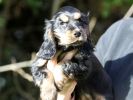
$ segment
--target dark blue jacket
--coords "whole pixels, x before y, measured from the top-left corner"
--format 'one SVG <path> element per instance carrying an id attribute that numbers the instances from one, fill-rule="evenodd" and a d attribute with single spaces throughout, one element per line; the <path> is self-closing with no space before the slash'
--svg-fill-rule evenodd
<path id="1" fill-rule="evenodd" d="M 123 19 L 113 24 L 101 37 L 98 42 L 96 46 L 95 54 L 98 58 L 108 73 L 112 79 L 114 90 L 114 94 L 115 100 L 133 100 L 133 18 L 129 18 L 127 19 Z"/>

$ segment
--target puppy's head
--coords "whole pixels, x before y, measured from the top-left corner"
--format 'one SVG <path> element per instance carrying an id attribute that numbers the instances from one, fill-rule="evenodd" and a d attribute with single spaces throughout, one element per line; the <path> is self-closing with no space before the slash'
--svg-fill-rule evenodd
<path id="1" fill-rule="evenodd" d="M 58 12 L 53 16 L 51 20 L 47 21 L 46 22 L 45 32 L 44 37 L 44 41 L 38 53 L 38 56 L 45 59 L 49 59 L 54 56 L 54 55 L 56 52 L 56 46 L 59 45 L 67 47 L 72 46 L 76 46 L 80 45 L 88 40 L 87 39 L 87 38 L 89 34 L 88 27 L 88 16 L 84 14 L 77 9 L 73 7 L 69 6 L 68 6 L 61 8 L 59 12 Z M 54 40 L 56 39 L 57 41 Z"/>
<path id="2" fill-rule="evenodd" d="M 59 43 L 57 44 L 65 46 L 78 45 L 82 44 L 82 43 L 87 41 L 88 33 L 89 33 L 88 30 L 88 16 L 84 14 L 77 9 L 73 7 L 69 6 L 65 6 L 67 7 L 60 8 L 62 9 L 54 15 L 52 19 L 53 23 L 53 33 L 55 37 L 60 41 L 58 41 Z"/>

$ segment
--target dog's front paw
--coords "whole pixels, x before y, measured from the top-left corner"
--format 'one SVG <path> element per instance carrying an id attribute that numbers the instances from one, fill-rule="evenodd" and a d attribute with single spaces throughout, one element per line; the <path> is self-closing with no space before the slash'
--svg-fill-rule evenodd
<path id="1" fill-rule="evenodd" d="M 73 80 L 81 80 L 87 77 L 89 72 L 91 69 L 90 70 L 85 66 L 83 64 L 79 64 L 74 62 L 69 61 L 67 62 L 66 62 L 62 65 L 63 73 L 68 77 Z"/>
<path id="2" fill-rule="evenodd" d="M 68 79 L 75 79 L 76 72 L 77 74 L 78 72 L 78 66 L 77 68 L 78 64 L 74 63 L 67 61 L 69 62 L 64 62 L 64 64 L 62 64 L 62 69 L 64 74 L 68 77 L 70 78 Z"/>
<path id="3" fill-rule="evenodd" d="M 47 61 L 40 58 L 36 58 L 32 64 L 31 67 L 31 71 L 34 81 L 37 86 L 40 86 L 42 82 L 43 79 L 47 76 L 47 72 L 45 72 L 45 66 L 44 66 L 46 62 Z"/>
<path id="4" fill-rule="evenodd" d="M 33 78 L 36 85 L 39 86 L 42 84 L 43 79 L 47 77 L 47 72 L 44 71 L 46 70 L 38 69 L 35 73 L 31 73 L 33 74 Z"/>

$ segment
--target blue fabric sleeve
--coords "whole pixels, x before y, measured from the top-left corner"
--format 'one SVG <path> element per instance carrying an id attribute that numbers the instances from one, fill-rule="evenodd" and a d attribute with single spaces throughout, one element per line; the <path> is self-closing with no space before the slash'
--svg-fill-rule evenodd
<path id="1" fill-rule="evenodd" d="M 97 44 L 95 50 L 94 54 L 95 54 L 101 63 L 108 73 L 112 79 L 114 90 L 115 100 L 133 100 L 133 18 L 129 18 L 127 19 L 123 19 L 115 23 L 102 35 Z"/>

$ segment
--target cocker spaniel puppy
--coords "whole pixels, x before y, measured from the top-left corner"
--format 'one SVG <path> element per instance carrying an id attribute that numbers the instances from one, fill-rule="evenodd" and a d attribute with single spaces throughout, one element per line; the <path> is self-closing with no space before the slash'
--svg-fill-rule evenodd
<path id="1" fill-rule="evenodd" d="M 112 97 L 112 88 L 110 79 L 95 56 L 93 53 L 93 47 L 90 40 L 90 35 L 88 29 L 88 15 L 85 14 L 81 12 L 77 9 L 73 7 L 69 6 L 68 6 L 61 8 L 59 12 L 58 12 L 53 16 L 51 20 L 47 21 L 46 22 L 46 26 L 44 36 L 44 41 L 41 46 L 36 59 L 32 65 L 31 71 L 35 82 L 41 89 L 41 95 L 43 95 L 43 100 L 56 100 L 57 93 L 58 91 L 62 91 L 64 85 L 66 81 L 64 80 L 74 80 L 78 83 L 77 84 L 72 95 L 75 96 L 75 100 L 113 100 Z M 54 74 L 56 74 L 57 73 L 50 72 L 47 68 L 46 64 L 49 60 L 54 59 L 58 62 L 65 56 L 68 52 L 72 53 L 72 57 L 60 63 L 60 71 L 62 72 L 61 77 L 62 77 L 62 82 L 59 82 L 58 79 L 60 76 Z M 53 77 L 49 78 L 50 74 Z"/>

